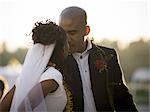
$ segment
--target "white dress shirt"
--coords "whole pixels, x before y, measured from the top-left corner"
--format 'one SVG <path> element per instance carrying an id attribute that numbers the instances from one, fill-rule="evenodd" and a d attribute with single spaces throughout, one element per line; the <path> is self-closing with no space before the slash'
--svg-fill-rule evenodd
<path id="1" fill-rule="evenodd" d="M 80 73 L 82 82 L 84 98 L 84 111 L 87 112 L 96 112 L 96 109 L 94 100 L 92 91 L 91 86 L 90 76 L 89 65 L 88 61 L 89 53 L 89 49 L 93 48 L 92 47 L 91 41 L 89 40 L 87 40 L 88 42 L 86 50 L 82 53 L 74 53 L 73 56 L 75 59 L 77 61 Z"/>

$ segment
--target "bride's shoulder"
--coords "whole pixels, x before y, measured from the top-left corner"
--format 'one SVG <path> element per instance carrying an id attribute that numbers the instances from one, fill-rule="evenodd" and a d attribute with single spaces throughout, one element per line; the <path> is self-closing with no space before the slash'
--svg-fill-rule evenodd
<path id="1" fill-rule="evenodd" d="M 54 67 L 47 67 L 44 73 L 50 73 L 61 74 L 61 72 Z"/>
<path id="2" fill-rule="evenodd" d="M 60 71 L 53 67 L 47 67 L 47 68 L 44 72 L 41 77 L 47 77 L 51 79 L 56 79 L 61 81 L 62 79 L 62 75 Z"/>

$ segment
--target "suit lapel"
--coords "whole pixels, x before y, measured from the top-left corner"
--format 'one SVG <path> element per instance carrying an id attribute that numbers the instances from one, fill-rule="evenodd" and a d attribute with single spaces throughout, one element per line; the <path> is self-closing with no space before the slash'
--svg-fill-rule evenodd
<path id="1" fill-rule="evenodd" d="M 105 69 L 104 64 L 107 66 L 107 62 L 106 64 L 105 57 L 105 55 L 103 50 L 99 48 L 94 45 L 93 44 L 93 48 L 90 50 L 89 59 L 89 66 L 90 74 L 91 86 L 95 103 L 97 110 L 99 110 L 99 108 L 108 103 L 106 100 L 108 95 L 107 94 L 107 78 L 106 80 L 107 73 Z M 105 63 L 101 65 L 97 67 L 96 68 L 97 64 L 96 63 L 97 61 L 101 64 L 101 62 L 105 62 Z M 104 104 L 101 103 L 103 102 Z"/>
<path id="2" fill-rule="evenodd" d="M 67 65 L 68 74 L 66 78 L 67 80 L 67 82 L 70 86 L 72 92 L 73 98 L 73 110 L 77 111 L 82 110 L 84 110 L 84 106 L 83 93 L 82 83 L 79 69 L 76 61 L 71 54 L 70 57 L 69 55 L 66 63 Z"/>

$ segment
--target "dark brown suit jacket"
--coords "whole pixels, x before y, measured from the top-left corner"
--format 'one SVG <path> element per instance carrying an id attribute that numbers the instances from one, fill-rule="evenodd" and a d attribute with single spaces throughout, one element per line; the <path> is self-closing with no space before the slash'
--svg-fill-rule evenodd
<path id="1" fill-rule="evenodd" d="M 92 44 L 92 48 L 89 52 L 89 60 L 88 58 L 90 73 L 90 77 L 93 94 L 96 107 L 97 111 L 137 111 L 133 101 L 132 96 L 129 92 L 127 87 L 124 84 L 122 78 L 122 73 L 119 64 L 118 65 L 117 55 L 114 49 L 112 49 L 100 46 L 95 46 L 97 45 Z M 71 54 L 66 60 L 65 63 L 65 80 L 66 82 L 70 87 L 72 94 L 73 100 L 72 98 L 73 104 L 73 110 L 76 111 L 84 111 L 84 106 L 83 91 L 81 78 L 80 73 L 77 62 L 75 60 Z M 105 69 L 103 64 L 99 66 L 94 63 L 98 60 L 101 61 L 105 61 L 107 66 Z"/>

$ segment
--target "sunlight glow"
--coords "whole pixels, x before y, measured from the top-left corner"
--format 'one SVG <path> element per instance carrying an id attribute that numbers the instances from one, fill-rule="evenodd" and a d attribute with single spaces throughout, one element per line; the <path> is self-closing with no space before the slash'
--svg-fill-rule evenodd
<path id="1" fill-rule="evenodd" d="M 142 37 L 147 40 L 150 39 L 150 20 L 150 5 L 149 0 L 114 0 L 116 1 L 110 0 L 74 0 L 19 0 L 0 0 L 0 16 L 1 14 L 0 23 L 0 41 L 5 41 L 8 45 L 9 49 L 12 50 L 16 49 L 18 47 L 27 47 L 31 41 L 31 37 L 25 35 L 30 34 L 30 33 L 35 22 L 40 20 L 49 19 L 49 18 L 57 23 L 58 23 L 58 20 L 60 12 L 66 7 L 75 5 L 83 8 L 87 11 L 88 19 L 88 26 L 89 24 L 91 28 L 91 32 L 89 35 L 90 37 L 94 37 L 95 41 L 99 41 L 105 38 L 106 40 L 106 38 L 110 40 L 117 40 L 124 44 L 127 44 L 133 41 L 135 41 Z"/>

